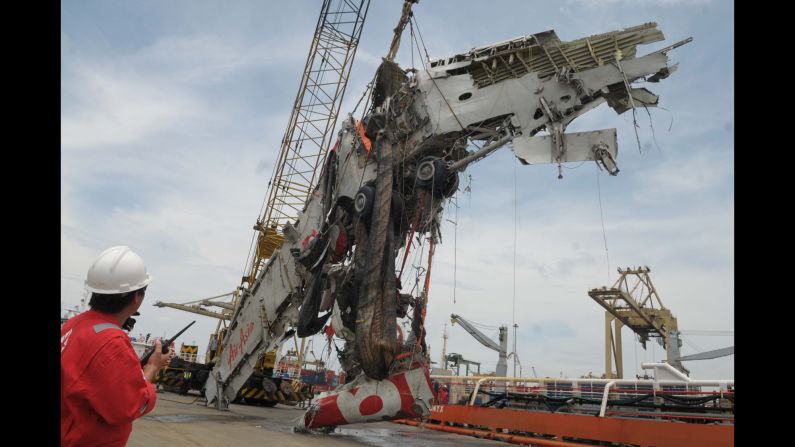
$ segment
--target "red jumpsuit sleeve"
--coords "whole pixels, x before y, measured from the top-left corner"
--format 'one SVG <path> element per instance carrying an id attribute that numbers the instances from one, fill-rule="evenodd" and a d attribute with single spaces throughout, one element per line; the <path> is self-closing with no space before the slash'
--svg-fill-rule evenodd
<path id="1" fill-rule="evenodd" d="M 100 350 L 92 361 L 87 371 L 88 375 L 92 376 L 89 382 L 94 385 L 88 392 L 87 399 L 98 414 L 109 424 L 117 424 L 128 423 L 148 413 L 154 408 L 157 397 L 153 384 L 145 379 L 140 363 L 130 346 L 125 345 L 125 340 L 119 337 L 111 339 Z"/>

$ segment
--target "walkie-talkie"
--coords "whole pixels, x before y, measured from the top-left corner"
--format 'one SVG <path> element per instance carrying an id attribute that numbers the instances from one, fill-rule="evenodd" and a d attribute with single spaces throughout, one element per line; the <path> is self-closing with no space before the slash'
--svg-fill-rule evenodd
<path id="1" fill-rule="evenodd" d="M 192 325 L 195 323 L 195 320 L 180 331 L 173 337 L 169 339 L 162 343 L 161 348 L 161 352 L 164 354 L 168 354 L 170 349 L 170 345 L 184 332 Z M 154 344 L 144 355 L 141 359 L 141 365 L 142 367 L 146 365 L 149 359 L 155 350 Z"/>

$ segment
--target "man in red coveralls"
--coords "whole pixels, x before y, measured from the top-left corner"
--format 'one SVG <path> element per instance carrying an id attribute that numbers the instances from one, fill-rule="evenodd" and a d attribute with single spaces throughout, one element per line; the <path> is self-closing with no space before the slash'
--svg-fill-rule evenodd
<path id="1" fill-rule="evenodd" d="M 157 398 L 153 384 L 157 371 L 168 364 L 175 353 L 161 354 L 161 340 L 155 341 L 155 351 L 143 369 L 127 335 L 122 329 L 127 321 L 141 306 L 150 278 L 142 259 L 127 246 L 116 246 L 103 251 L 88 269 L 86 287 L 92 294 L 89 304 L 91 309 L 66 321 L 61 330 L 61 446 L 125 446 L 131 432 L 133 420 L 146 414 L 154 408 Z"/>

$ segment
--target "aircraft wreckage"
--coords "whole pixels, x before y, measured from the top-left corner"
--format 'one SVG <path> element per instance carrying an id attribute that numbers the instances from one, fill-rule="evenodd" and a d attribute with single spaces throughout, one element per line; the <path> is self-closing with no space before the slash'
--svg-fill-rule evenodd
<path id="1" fill-rule="evenodd" d="M 446 200 L 458 190 L 459 172 L 508 143 L 523 164 L 580 162 L 590 159 L 613 175 L 618 174 L 616 129 L 564 133 L 568 123 L 605 102 L 619 114 L 633 108 L 655 106 L 659 98 L 647 89 L 633 86 L 640 82 L 657 82 L 669 76 L 677 66 L 668 64 L 667 52 L 689 42 L 690 38 L 643 56 L 636 56 L 636 47 L 665 39 L 654 23 L 647 24 L 564 43 L 551 31 L 515 38 L 430 62 L 427 69 L 404 69 L 387 59 L 379 66 L 367 115 L 360 122 L 350 116 L 343 122 L 335 144 L 326 157 L 317 185 L 297 220 L 281 229 L 284 240 L 240 299 L 229 328 L 222 355 L 212 371 L 205 390 L 208 404 L 225 409 L 251 374 L 259 354 L 279 347 L 295 330 L 300 338 L 320 332 L 329 321 L 336 335 L 346 341 L 339 358 L 351 381 L 318 399 L 305 414 L 303 426 L 313 428 L 396 418 L 428 416 L 432 396 L 423 323 L 435 243 L 439 241 L 441 216 Z M 419 236 L 429 238 L 428 264 L 423 289 L 416 296 L 402 292 L 401 278 L 412 239 Z M 396 320 L 411 315 L 411 331 L 403 340 Z M 401 260 L 398 251 L 408 243 Z"/>

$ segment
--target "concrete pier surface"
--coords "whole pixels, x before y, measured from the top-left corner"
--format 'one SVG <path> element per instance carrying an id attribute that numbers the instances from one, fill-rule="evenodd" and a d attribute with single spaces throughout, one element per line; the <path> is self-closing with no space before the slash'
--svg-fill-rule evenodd
<path id="1" fill-rule="evenodd" d="M 202 447 L 223 447 L 271 445 L 283 447 L 361 446 L 410 447 L 468 447 L 505 446 L 510 444 L 497 441 L 480 439 L 388 422 L 381 422 L 340 426 L 332 434 L 318 434 L 296 433 L 291 430 L 304 414 L 304 410 L 281 404 L 271 407 L 230 404 L 229 411 L 219 411 L 205 406 L 205 400 L 197 394 L 183 396 L 173 393 L 159 393 L 155 410 L 135 421 L 127 447 L 191 446 Z"/>

